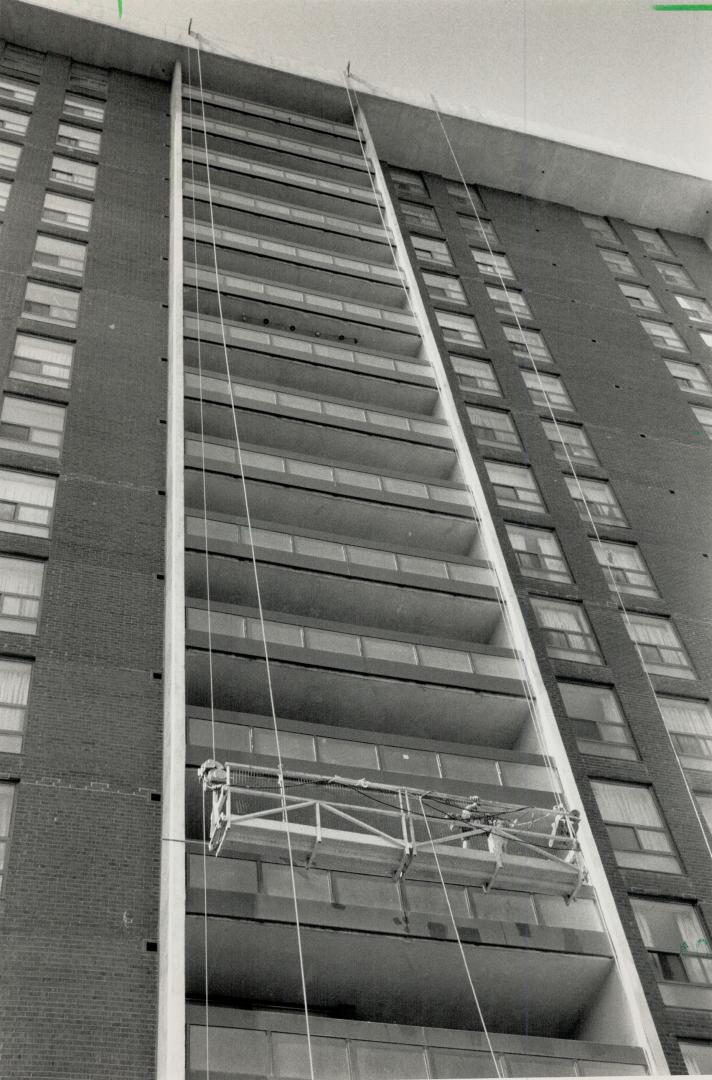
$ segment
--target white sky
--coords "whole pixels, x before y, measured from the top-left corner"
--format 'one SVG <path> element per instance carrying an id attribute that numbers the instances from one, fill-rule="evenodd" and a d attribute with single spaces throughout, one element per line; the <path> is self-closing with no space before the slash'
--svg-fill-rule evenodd
<path id="1" fill-rule="evenodd" d="M 244 58 L 340 83 L 347 59 L 357 75 L 397 97 L 428 106 L 433 93 L 444 110 L 712 179 L 712 12 L 657 12 L 651 0 L 123 0 L 123 28 L 174 36 L 185 31 L 192 16 L 194 28 Z M 97 17 L 118 25 L 118 0 L 35 0 L 44 6 Z"/>

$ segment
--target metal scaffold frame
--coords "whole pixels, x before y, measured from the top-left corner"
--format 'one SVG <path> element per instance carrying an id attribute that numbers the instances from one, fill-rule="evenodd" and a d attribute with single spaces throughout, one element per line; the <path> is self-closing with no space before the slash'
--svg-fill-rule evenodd
<path id="1" fill-rule="evenodd" d="M 477 885 L 488 891 L 494 887 L 552 893 L 574 899 L 587 878 L 575 835 L 579 816 L 558 805 L 550 809 L 481 801 L 476 795 L 467 797 L 336 776 L 277 769 L 237 762 L 222 764 L 210 759 L 198 770 L 203 789 L 212 795 L 208 848 L 217 856 L 230 850 L 245 856 L 268 853 L 273 860 L 286 859 L 288 833 L 295 861 L 306 868 L 353 869 L 355 863 L 373 873 L 390 874 L 397 880 L 409 873 L 436 881 L 439 861 L 451 883 Z"/>

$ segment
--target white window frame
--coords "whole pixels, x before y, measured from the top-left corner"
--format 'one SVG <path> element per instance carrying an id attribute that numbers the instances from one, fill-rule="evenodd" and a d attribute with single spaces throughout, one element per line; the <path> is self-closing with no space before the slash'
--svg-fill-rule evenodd
<path id="1" fill-rule="evenodd" d="M 520 570 L 523 576 L 554 581 L 567 584 L 572 582 L 571 573 L 556 533 L 551 530 L 505 522 L 505 527 Z"/>
<path id="2" fill-rule="evenodd" d="M 578 425 L 542 419 L 542 425 L 553 451 L 555 459 L 567 465 L 570 458 L 577 462 L 583 462 L 590 465 L 600 466 L 599 460 L 584 428 Z"/>
<path id="3" fill-rule="evenodd" d="M 50 179 L 54 182 L 80 188 L 86 191 L 94 191 L 96 187 L 97 171 L 97 166 L 78 159 L 71 159 L 55 154 L 52 159 L 50 174 Z"/>
<path id="4" fill-rule="evenodd" d="M 533 361 L 538 364 L 553 364 L 553 359 L 541 330 L 525 328 L 504 324 L 502 328 L 505 336 L 511 347 L 514 356 L 525 360 Z"/>
<path id="5" fill-rule="evenodd" d="M 50 534 L 56 494 L 56 478 L 46 475 L 2 468 L 0 472 L 0 532 L 43 537 L 47 538 Z M 24 486 L 27 494 L 19 494 Z"/>
<path id="6" fill-rule="evenodd" d="M 681 874 L 682 870 L 670 833 L 652 788 L 643 784 L 593 779 L 591 784 L 599 811 L 606 826 L 617 863 L 621 867 L 655 872 Z M 630 805 L 617 816 L 615 810 L 607 810 L 603 801 L 605 797 L 605 789 L 617 790 L 632 793 Z M 633 800 L 636 796 L 641 799 L 640 820 L 633 819 L 637 811 L 633 806 Z M 628 843 L 619 846 L 624 832 L 629 838 Z"/>
<path id="7" fill-rule="evenodd" d="M 639 760 L 630 729 L 617 695 L 612 687 L 597 684 L 557 680 L 567 715 L 572 723 L 578 746 L 582 753 L 594 756 L 601 756 L 626 760 Z"/>
<path id="8" fill-rule="evenodd" d="M 625 528 L 629 527 L 628 523 L 611 486 L 608 481 L 596 481 L 586 478 L 578 478 L 578 483 L 576 477 L 565 475 L 564 479 L 572 499 L 576 505 L 579 515 L 583 521 L 589 522 L 589 511 L 594 521 L 600 524 L 611 525 Z M 591 497 L 592 490 L 595 494 L 605 492 L 610 496 L 610 500 L 602 500 L 596 497 Z M 579 485 L 583 492 L 584 497 L 582 500 Z"/>
<path id="9" fill-rule="evenodd" d="M 81 126 L 60 121 L 57 133 L 56 144 L 65 151 L 72 150 L 96 156 L 99 155 L 101 143 L 101 132 Z"/>
<path id="10" fill-rule="evenodd" d="M 0 657 L 0 753 L 21 753 L 22 749 L 33 669 L 33 662 L 29 660 L 19 660 L 8 657 Z M 11 686 L 6 688 L 4 684 L 6 676 Z M 2 876 L 2 861 L 0 857 L 0 883 Z M 5 837 L 0 836 L 0 845 Z"/>
<path id="11" fill-rule="evenodd" d="M 499 280 L 510 281 L 515 281 L 515 274 L 506 255 L 483 249 L 471 249 L 471 254 L 479 272 L 486 277 L 495 277 Z"/>
<path id="12" fill-rule="evenodd" d="M 484 347 L 484 342 L 476 320 L 472 314 L 464 315 L 458 313 L 435 310 L 436 319 L 446 342 L 452 344 L 469 347 L 475 349 Z"/>
<path id="13" fill-rule="evenodd" d="M 506 507 L 524 510 L 534 513 L 546 513 L 546 507 L 532 470 L 527 466 L 485 460 L 485 466 L 494 490 L 497 503 L 500 507 Z M 521 483 L 526 477 L 529 483 Z M 500 479 L 496 478 L 496 473 L 500 473 Z"/>
<path id="14" fill-rule="evenodd" d="M 23 303 L 22 318 L 47 322 L 66 327 L 73 328 L 77 326 L 80 300 L 80 293 L 63 287 L 35 281 L 28 281 Z M 45 299 L 32 299 L 31 293 L 42 295 Z M 67 303 L 69 297 L 76 298 L 76 303 Z M 35 305 L 36 310 L 26 308 L 28 303 Z"/>
<path id="15" fill-rule="evenodd" d="M 503 446 L 510 449 L 521 450 L 522 446 L 518 433 L 511 414 L 502 410 L 491 409 L 481 406 L 466 405 L 466 409 L 478 443 L 483 446 L 495 447 L 499 448 Z"/>
<path id="16" fill-rule="evenodd" d="M 93 211 L 93 203 L 88 200 L 84 200 L 48 191 L 45 195 L 41 220 L 44 223 L 58 224 L 79 231 L 86 232 L 90 229 Z M 51 206 L 52 201 L 58 204 L 63 203 L 76 204 L 76 207 L 88 208 L 88 214 L 86 218 L 75 210 L 74 215 L 71 207 L 65 211 Z"/>
<path id="17" fill-rule="evenodd" d="M 70 384 L 74 350 L 72 343 L 19 332 L 16 336 L 9 375 L 17 380 L 67 388 Z"/>
<path id="18" fill-rule="evenodd" d="M 709 702 L 696 699 L 678 698 L 658 694 L 658 701 L 665 725 L 683 768 L 701 771 L 712 772 L 712 712 Z"/>
<path id="19" fill-rule="evenodd" d="M 602 568 L 606 582 L 610 590 L 615 594 L 619 591 L 633 594 L 658 598 L 659 594 L 649 570 L 638 547 L 633 544 L 625 544 L 604 539 L 591 539 L 592 548 L 597 561 Z M 626 565 L 626 560 L 634 562 L 634 566 Z"/>
<path id="20" fill-rule="evenodd" d="M 546 373 L 539 373 L 531 369 L 520 368 L 521 374 L 533 405 L 542 408 L 550 407 L 555 410 L 574 412 L 575 408 L 566 388 L 562 376 Z"/>
<path id="21" fill-rule="evenodd" d="M 450 359 L 454 370 L 457 374 L 460 386 L 465 391 L 470 390 L 495 397 L 502 397 L 502 390 L 491 362 L 487 360 L 463 357 L 450 353 Z"/>
<path id="22" fill-rule="evenodd" d="M 86 245 L 78 242 L 44 233 L 38 233 L 33 254 L 32 266 L 36 268 L 49 269 L 76 277 L 83 278 L 87 250 Z"/>
<path id="23" fill-rule="evenodd" d="M 578 603 L 549 597 L 532 596 L 530 598 L 537 622 L 544 638 L 548 655 L 555 659 L 571 660 L 580 663 L 602 666 L 603 660 L 597 640 L 583 605 Z M 572 615 L 577 627 L 571 628 L 547 625 L 546 620 L 547 613 Z"/>
<path id="24" fill-rule="evenodd" d="M 684 645 L 672 620 L 664 617 L 644 615 L 637 612 L 628 612 L 624 621 L 630 637 L 636 647 L 644 667 L 649 674 L 688 679 L 696 679 L 696 673 Z M 667 642 L 654 642 L 638 641 L 634 634 L 636 628 L 646 627 L 666 629 L 671 640 Z"/>
<path id="25" fill-rule="evenodd" d="M 698 364 L 688 361 L 665 359 L 665 363 L 671 375 L 681 391 L 704 396 L 712 396 L 712 386 L 706 373 Z M 683 371 L 679 369 L 687 369 Z"/>

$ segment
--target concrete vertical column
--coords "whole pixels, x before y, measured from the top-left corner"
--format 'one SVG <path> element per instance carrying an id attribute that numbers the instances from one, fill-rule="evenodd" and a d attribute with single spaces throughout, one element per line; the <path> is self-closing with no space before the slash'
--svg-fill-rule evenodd
<path id="1" fill-rule="evenodd" d="M 507 609 L 513 647 L 522 658 L 540 731 L 545 744 L 542 748 L 554 762 L 567 806 L 581 810 L 582 815 L 578 838 L 590 881 L 595 889 L 600 911 L 613 951 L 618 971 L 619 986 L 609 985 L 606 1002 L 611 1021 L 627 1027 L 629 1039 L 644 1049 L 651 1073 L 669 1076 L 669 1069 L 595 841 L 581 804 L 577 786 L 530 639 L 516 593 L 492 519 L 482 484 L 469 448 L 453 392 L 448 381 L 443 360 L 431 326 L 430 317 L 410 261 L 380 162 L 363 110 L 359 106 L 357 120 L 365 141 L 367 155 L 374 170 L 376 186 L 384 202 L 385 219 L 392 232 L 396 251 L 428 360 L 433 368 L 443 409 L 454 443 L 460 467 L 478 517 L 484 545 L 497 577 L 501 596 Z M 587 1036 L 604 1042 L 604 1031 Z M 621 1015 L 621 1006 L 627 1004 L 628 1024 Z"/>
<path id="2" fill-rule="evenodd" d="M 157 1080 L 174 1080 L 185 1075 L 185 792 L 185 747 L 184 512 L 183 447 L 184 438 L 183 311 L 182 74 L 180 62 L 175 64 L 171 96 L 170 212 L 166 514 L 163 776 L 159 942 L 159 995 L 157 1053 Z"/>

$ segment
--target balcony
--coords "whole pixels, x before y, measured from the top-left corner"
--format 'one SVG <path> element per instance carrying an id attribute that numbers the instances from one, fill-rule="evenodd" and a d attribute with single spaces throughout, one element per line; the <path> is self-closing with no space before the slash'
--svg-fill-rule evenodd
<path id="1" fill-rule="evenodd" d="M 294 326 L 295 331 L 338 340 L 347 337 L 368 348 L 405 357 L 420 356 L 422 345 L 413 316 L 403 309 L 390 309 L 332 294 L 274 283 L 270 278 L 257 279 L 245 274 L 221 272 L 218 278 L 224 319 L 232 321 L 244 320 L 253 323 L 273 324 L 285 330 Z M 185 304 L 188 311 L 194 309 L 196 289 L 201 316 L 216 317 L 220 316 L 214 270 L 185 265 Z"/>
<path id="2" fill-rule="evenodd" d="M 353 399 L 347 400 L 281 389 L 279 383 L 249 382 L 240 379 L 229 382 L 222 376 L 208 375 L 189 369 L 185 374 L 186 396 L 205 402 L 211 402 L 256 410 L 272 415 L 282 415 L 296 419 L 312 420 L 319 416 L 323 424 L 349 427 L 375 434 L 390 434 L 403 433 L 403 437 L 432 442 L 437 445 L 450 444 L 452 439 L 449 427 L 444 418 L 431 415 L 410 415 L 404 411 L 393 412 L 372 408 Z"/>
<path id="3" fill-rule="evenodd" d="M 187 549 L 244 558 L 250 557 L 253 543 L 257 560 L 304 569 L 322 569 L 327 573 L 406 585 L 411 584 L 455 592 L 494 595 L 496 577 L 489 561 L 482 555 L 479 544 L 473 545 L 475 553 L 467 560 L 420 549 L 400 550 L 396 547 L 358 544 L 349 536 L 271 528 L 253 520 L 251 533 L 244 518 L 220 515 L 213 511 L 209 517 L 188 513 L 185 524 Z"/>
<path id="4" fill-rule="evenodd" d="M 316 1075 L 331 1080 L 381 1080 L 385 1077 L 434 1078 L 487 1077 L 647 1075 L 642 1050 L 631 1046 L 570 1039 L 489 1033 L 497 1064 L 496 1069 L 484 1032 L 448 1027 L 420 1027 L 374 1021 L 368 1022 L 323 1015 L 311 1008 L 310 1013 L 312 1045 Z M 236 1009 L 210 1006 L 210 1075 L 228 1080 L 266 1080 L 288 1077 L 292 1080 L 308 1080 L 310 1075 L 303 1016 L 298 1012 Z M 205 1005 L 197 1002 L 188 1004 L 188 1080 L 206 1080 Z"/>
<path id="5" fill-rule="evenodd" d="M 266 329 L 261 317 L 251 323 L 226 320 L 224 326 L 227 348 L 238 348 L 297 360 L 321 366 L 355 370 L 368 375 L 412 379 L 432 385 L 435 381 L 432 369 L 425 359 L 418 356 L 402 359 L 362 345 L 354 349 L 356 340 L 336 332 L 330 320 L 326 321 L 326 332 L 316 316 L 308 320 L 294 317 L 300 313 L 291 310 L 289 323 L 285 323 L 278 328 Z M 184 332 L 188 337 L 199 336 L 202 341 L 222 343 L 222 328 L 218 319 L 202 312 L 199 319 L 189 308 L 184 319 Z M 336 327 L 340 332 L 342 328 L 338 323 Z"/>
<path id="6" fill-rule="evenodd" d="M 201 116 L 184 113 L 183 118 L 184 139 L 192 145 L 204 145 L 204 132 L 207 133 L 208 145 L 220 145 L 225 139 L 228 145 L 238 143 L 248 147 L 247 154 L 258 152 L 288 166 L 293 166 L 315 176 L 343 178 L 353 185 L 371 188 L 371 182 L 363 156 L 358 148 L 353 152 L 336 149 L 332 146 L 320 145 L 305 138 L 285 133 L 275 124 L 269 130 L 263 122 L 261 126 L 246 117 L 236 117 L 228 120 L 215 116 Z M 243 148 L 235 146 L 238 151 Z"/>
<path id="7" fill-rule="evenodd" d="M 251 101 L 217 92 L 184 85 L 182 90 L 184 101 L 195 101 L 202 107 L 203 101 L 207 108 L 217 108 L 240 112 L 253 117 L 266 118 L 270 121 L 287 124 L 292 127 L 303 128 L 313 132 L 325 133 L 330 136 L 329 144 L 336 138 L 353 142 L 359 138 L 350 118 L 348 122 L 326 119 L 278 107 L 262 102 Z"/>
<path id="8" fill-rule="evenodd" d="M 260 159 L 255 148 L 251 148 L 250 158 L 242 157 L 230 152 L 229 143 L 225 150 L 212 149 L 209 143 L 207 160 L 203 146 L 183 145 L 183 179 L 205 183 L 209 164 L 212 183 L 218 187 L 241 191 L 259 197 L 280 201 L 285 200 L 303 208 L 350 218 L 369 224 L 382 226 L 381 214 L 371 189 L 311 175 L 307 172 Z"/>
<path id="9" fill-rule="evenodd" d="M 309 237 L 321 237 L 315 242 L 345 254 L 361 252 L 363 257 L 393 263 L 385 227 L 380 219 L 375 223 L 368 223 L 348 214 L 342 207 L 332 212 L 305 207 L 282 191 L 274 193 L 272 197 L 262 194 L 252 195 L 234 188 L 222 187 L 214 183 L 211 175 L 210 190 L 206 182 L 190 178 L 184 178 L 184 217 L 187 222 L 195 216 L 209 222 L 210 214 L 206 203 L 212 199 L 213 218 L 217 226 L 252 229 L 266 235 L 274 235 L 286 241 L 302 242 Z"/>
<path id="10" fill-rule="evenodd" d="M 231 258 L 235 269 L 245 270 L 249 266 L 268 268 L 272 265 L 263 260 L 274 261 L 273 272 L 276 276 L 281 269 L 280 263 L 294 264 L 298 269 L 298 280 L 304 284 L 303 276 L 306 270 L 319 271 L 328 285 L 333 279 L 333 275 L 343 275 L 334 279 L 343 282 L 340 292 L 349 289 L 349 296 L 363 289 L 361 278 L 374 283 L 372 290 L 377 300 L 395 307 L 403 292 L 399 270 L 394 266 L 332 252 L 328 244 L 290 242 L 274 238 L 272 230 L 268 231 L 231 228 L 216 225 L 214 232 L 216 245 L 220 248 L 219 257 L 223 269 L 227 268 Z M 187 218 L 184 222 L 184 233 L 186 240 L 186 258 L 194 257 L 192 240 L 203 245 L 212 245 L 213 229 L 209 222 Z M 202 262 L 210 261 L 203 256 Z M 264 276 L 264 268 L 259 275 Z"/>

